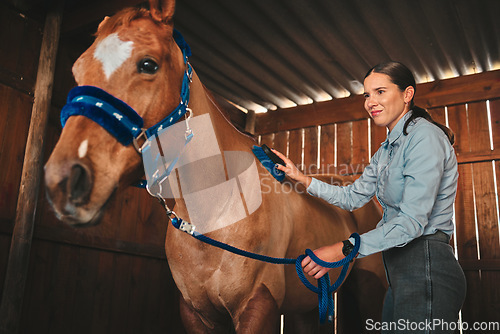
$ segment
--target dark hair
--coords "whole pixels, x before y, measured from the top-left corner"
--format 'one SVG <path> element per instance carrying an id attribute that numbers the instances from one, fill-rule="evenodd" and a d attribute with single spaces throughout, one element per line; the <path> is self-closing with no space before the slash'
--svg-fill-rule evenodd
<path id="1" fill-rule="evenodd" d="M 411 71 L 402 63 L 394 61 L 390 61 L 388 62 L 380 63 L 369 70 L 365 76 L 365 80 L 372 72 L 388 75 L 393 83 L 403 92 L 407 87 L 412 86 L 416 93 L 416 84 L 415 79 Z M 405 122 L 403 130 L 404 135 L 407 135 L 407 128 L 410 123 L 418 117 L 422 117 L 440 128 L 446 135 L 453 146 L 454 140 L 454 133 L 448 127 L 433 120 L 430 114 L 424 109 L 415 105 L 413 97 L 410 103 L 411 114 L 407 121 Z"/>

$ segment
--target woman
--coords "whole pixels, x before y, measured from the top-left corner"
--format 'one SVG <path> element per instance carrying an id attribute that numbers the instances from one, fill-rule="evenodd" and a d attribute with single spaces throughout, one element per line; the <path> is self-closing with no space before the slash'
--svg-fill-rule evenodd
<path id="1" fill-rule="evenodd" d="M 273 151 L 284 160 L 286 165 L 277 167 L 293 179 L 304 184 L 310 194 L 321 198 L 332 204 L 351 211 L 364 205 L 375 196 L 383 207 L 383 216 L 376 228 L 362 235 L 358 257 L 365 256 L 382 251 L 389 285 L 383 308 L 383 323 L 392 332 L 420 329 L 425 333 L 430 329 L 434 332 L 446 329 L 445 323 L 455 325 L 465 296 L 466 284 L 463 272 L 455 258 L 449 242 L 453 229 L 453 204 L 456 193 L 458 176 L 456 159 L 453 147 L 453 134 L 448 128 L 433 121 L 427 111 L 414 105 L 416 83 L 411 71 L 400 62 L 386 62 L 369 69 L 364 81 L 365 108 L 377 126 L 386 126 L 389 132 L 387 138 L 373 157 L 360 178 L 348 187 L 333 186 L 302 174 L 291 161 L 278 152 Z M 352 249 L 353 240 L 348 240 L 317 249 L 314 253 L 320 258 L 330 262 L 339 260 Z M 302 263 L 305 272 L 316 278 L 323 276 L 329 269 L 316 264 L 308 256 Z"/>

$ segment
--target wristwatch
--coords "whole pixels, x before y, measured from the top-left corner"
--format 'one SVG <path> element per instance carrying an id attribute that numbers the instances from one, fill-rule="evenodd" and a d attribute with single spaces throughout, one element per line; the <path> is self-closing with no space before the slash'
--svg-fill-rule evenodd
<path id="1" fill-rule="evenodd" d="M 348 256 L 354 248 L 354 246 L 349 240 L 345 240 L 344 239 L 343 244 L 342 252 L 344 256 Z"/>

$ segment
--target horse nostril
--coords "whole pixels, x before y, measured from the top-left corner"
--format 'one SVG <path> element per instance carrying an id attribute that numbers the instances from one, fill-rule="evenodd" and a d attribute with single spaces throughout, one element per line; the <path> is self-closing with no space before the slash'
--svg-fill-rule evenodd
<path id="1" fill-rule="evenodd" d="M 80 205 L 84 204 L 88 202 L 92 186 L 91 174 L 85 166 L 78 164 L 76 164 L 71 167 L 71 170 L 68 182 L 68 189 L 69 197 L 71 202 L 76 205 Z"/>

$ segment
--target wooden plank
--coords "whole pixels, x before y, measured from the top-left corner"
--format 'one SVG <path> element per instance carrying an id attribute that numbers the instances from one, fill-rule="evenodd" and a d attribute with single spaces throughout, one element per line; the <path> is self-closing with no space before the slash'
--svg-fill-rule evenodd
<path id="1" fill-rule="evenodd" d="M 273 147 L 273 144 L 274 134 L 271 133 L 271 134 L 262 135 L 260 139 L 260 145 L 266 144 L 269 147 Z"/>
<path id="2" fill-rule="evenodd" d="M 267 133 L 280 131 L 297 129 L 305 127 L 335 123 L 367 118 L 368 116 L 363 106 L 365 100 L 361 95 L 329 101 L 321 102 L 284 109 L 256 115 L 256 133 Z"/>
<path id="3" fill-rule="evenodd" d="M 417 94 L 415 98 L 415 103 L 421 107 L 428 108 L 457 104 L 469 103 L 474 101 L 478 101 L 500 97 L 500 70 L 485 72 L 479 74 L 467 75 L 459 77 L 431 82 L 419 85 L 417 85 Z"/>
<path id="4" fill-rule="evenodd" d="M 110 321 L 113 325 L 113 331 L 117 333 L 124 333 L 128 330 L 126 321 L 123 321 L 127 314 L 126 310 L 129 303 L 130 297 L 129 288 L 131 284 L 131 278 L 130 274 L 131 266 L 131 258 L 129 257 L 118 254 L 115 256 L 114 263 L 113 293 L 112 308 L 110 314 Z"/>
<path id="5" fill-rule="evenodd" d="M 362 174 L 364 168 L 369 162 L 370 157 L 368 153 L 368 120 L 361 120 L 357 121 L 354 121 L 352 125 L 352 157 L 351 166 L 353 174 Z"/>
<path id="6" fill-rule="evenodd" d="M 108 223 L 125 226 L 128 228 L 120 228 L 116 229 L 117 233 L 115 238 L 118 240 L 134 240 L 134 239 L 141 227 L 138 223 L 139 219 L 138 215 L 138 211 L 140 203 L 139 198 L 139 193 L 127 191 L 128 192 L 122 192 L 116 200 L 121 202 L 121 205 L 115 205 L 110 217 L 111 219 Z M 124 207 L 128 208 L 126 210 L 120 209 Z"/>
<path id="7" fill-rule="evenodd" d="M 353 151 L 353 140 L 352 136 L 353 128 L 353 122 L 346 122 L 337 124 L 337 169 L 340 174 L 349 174 L 350 166 L 352 162 Z"/>
<path id="8" fill-rule="evenodd" d="M 500 252 L 498 233 L 498 221 L 494 183 L 493 166 L 491 162 L 472 163 L 474 190 L 474 195 L 476 210 L 476 223 L 477 235 L 479 242 L 479 255 L 481 259 L 492 259 L 499 258 Z M 490 141 L 488 125 L 487 109 L 485 101 L 468 103 L 468 119 L 470 132 L 474 139 L 470 141 L 471 152 L 485 151 L 490 148 Z M 495 301 L 493 300 L 491 291 L 496 287 L 499 277 L 497 272 L 481 272 L 479 286 L 469 292 L 472 294 L 479 295 L 481 300 L 481 304 L 474 304 L 475 307 L 484 306 L 484 311 L 479 315 L 474 318 L 484 320 L 490 319 L 493 314 Z"/>
<path id="9" fill-rule="evenodd" d="M 3 120 L 0 124 L 0 165 L 0 218 L 2 218 L 14 221 L 15 217 L 17 199 L 22 172 L 23 160 L 31 113 L 32 103 L 32 99 L 10 88 L 0 84 L 0 96 L 2 96 L 2 102 L 0 105 L 0 116 Z"/>
<path id="10" fill-rule="evenodd" d="M 474 190 L 477 220 L 477 227 L 479 239 L 480 259 L 500 259 L 500 246 L 498 224 L 495 189 L 492 162 L 473 163 Z M 498 302 L 493 299 L 494 294 L 492 292 L 498 289 L 498 283 L 500 279 L 500 271 L 493 272 L 489 271 L 487 272 L 481 272 L 480 278 L 481 282 L 479 291 L 470 291 L 481 296 L 481 305 L 483 305 L 483 312 L 481 316 L 483 320 L 493 320 L 496 311 L 496 317 L 500 312 Z"/>
<path id="11" fill-rule="evenodd" d="M 448 107 L 448 113 L 449 125 L 451 129 L 455 134 L 455 142 L 454 147 L 457 155 L 462 153 L 471 151 L 470 146 L 471 141 L 468 122 L 467 115 L 468 113 L 464 104 Z"/>
<path id="12" fill-rule="evenodd" d="M 256 120 L 255 115 L 255 111 L 251 110 L 248 110 L 248 111 L 245 118 L 245 124 L 244 128 L 245 132 L 247 132 L 251 134 L 254 134 L 255 132 L 255 122 Z"/>
<path id="13" fill-rule="evenodd" d="M 332 174 L 335 167 L 335 140 L 336 142 L 335 133 L 335 124 L 329 124 L 321 127 L 320 146 L 320 174 Z"/>
<path id="14" fill-rule="evenodd" d="M 30 262 L 32 264 L 29 269 L 25 293 L 30 298 L 26 298 L 24 302 L 23 311 L 24 316 L 30 319 L 30 321 L 22 321 L 20 331 L 20 333 L 27 333 L 34 332 L 33 328 L 36 323 L 36 331 L 43 333 L 49 333 L 50 329 L 51 313 L 53 309 L 53 305 L 50 294 L 52 290 L 45 288 L 40 288 L 40 285 L 49 285 L 53 280 L 53 273 L 56 266 L 54 260 L 56 257 L 55 248 L 46 243 L 34 240 L 33 245 Z M 40 301 L 44 301 L 44 307 L 40 307 Z"/>
<path id="15" fill-rule="evenodd" d="M 495 210 L 495 221 L 485 219 L 480 232 L 481 261 L 487 263 L 483 263 L 482 276 L 483 296 L 485 296 L 485 304 L 488 321 L 498 320 L 500 315 L 500 289 L 497 287 L 500 280 L 500 252 L 499 221 Z M 496 191 L 498 195 L 500 189 L 499 181 L 500 179 L 500 160 L 494 162 L 497 185 Z M 498 103 L 494 105 L 490 103 L 490 111 L 498 108 Z M 484 271 L 490 269 L 496 268 L 496 271 Z M 497 201 L 495 194 L 490 194 Z M 488 218 L 493 219 L 491 213 Z"/>
<path id="16" fill-rule="evenodd" d="M 3 27 L 0 33 L 0 45 L 5 46 L 0 49 L 0 82 L 21 92 L 32 97 L 34 93 L 34 89 L 37 70 L 37 64 L 34 60 L 38 57 L 42 38 L 40 29 L 41 23 L 25 15 L 22 15 L 4 2 L 0 2 L 0 17 Z"/>
<path id="17" fill-rule="evenodd" d="M 491 125 L 492 129 L 493 145 L 495 149 L 500 149 L 500 99 L 495 99 L 490 101 L 490 107 Z"/>
<path id="18" fill-rule="evenodd" d="M 131 277 L 131 284 L 129 288 L 130 298 L 127 311 L 127 314 L 134 314 L 134 317 L 128 317 L 127 322 L 128 322 L 127 327 L 131 332 L 141 332 L 141 325 L 148 323 L 144 321 L 146 308 L 141 305 L 144 301 L 144 296 L 143 296 L 145 287 L 142 283 L 150 282 L 152 278 L 146 276 L 150 274 L 146 272 L 147 266 L 147 262 L 135 257 L 131 260 L 131 269 L 130 273 Z"/>
<path id="19" fill-rule="evenodd" d="M 74 327 L 73 322 L 73 314 L 74 310 L 72 306 L 77 299 L 75 299 L 77 292 L 77 275 L 80 257 L 79 248 L 65 245 L 58 245 L 57 255 L 55 258 L 57 269 L 53 271 L 57 273 L 55 278 L 53 287 L 54 291 L 53 302 L 55 306 L 53 310 L 53 319 L 59 319 L 59 321 L 50 321 L 50 333 L 61 333 L 65 331 L 77 333 L 79 329 Z M 57 289 L 58 286 L 63 287 L 62 289 Z"/>
<path id="20" fill-rule="evenodd" d="M 49 9 L 45 20 L 44 33 L 41 49 L 35 91 L 35 100 L 32 112 L 28 137 L 23 165 L 23 169 L 16 213 L 16 217 L 7 270 L 0 309 L 0 331 L 11 332 L 19 332 L 26 277 L 29 263 L 29 258 L 37 200 L 41 178 L 44 136 L 46 130 L 51 99 L 54 76 L 55 66 L 64 2 L 60 0 L 53 4 L 54 7 Z"/>
<path id="21" fill-rule="evenodd" d="M 304 129 L 304 170 L 305 174 L 316 174 L 318 171 L 318 131 L 317 127 L 310 127 Z"/>
<path id="22" fill-rule="evenodd" d="M 461 260 L 459 261 L 464 271 L 500 271 L 500 260 L 498 259 L 481 259 L 479 260 Z"/>
<path id="23" fill-rule="evenodd" d="M 487 109 L 485 100 L 480 102 L 468 103 L 468 120 L 470 135 L 472 136 L 473 140 L 470 141 L 471 152 L 478 152 L 490 150 L 490 140 L 488 122 Z"/>
<path id="24" fill-rule="evenodd" d="M 277 132 L 274 137 L 274 143 L 273 148 L 277 150 L 285 155 L 287 154 L 288 136 L 288 132 L 286 131 L 280 131 L 282 132 Z"/>
<path id="25" fill-rule="evenodd" d="M 500 149 L 493 151 L 490 150 L 488 151 L 471 152 L 461 153 L 457 153 L 457 160 L 459 164 L 479 162 L 483 162 L 495 160 L 499 160 L 500 158 Z"/>
<path id="26" fill-rule="evenodd" d="M 302 159 L 302 129 L 297 129 L 299 130 L 294 130 L 289 132 L 289 137 L 288 148 L 289 146 L 288 158 L 292 160 L 297 167 L 301 170 L 303 170 Z"/>
<path id="27" fill-rule="evenodd" d="M 112 286 L 114 271 L 113 263 L 114 263 L 115 254 L 107 252 L 100 252 L 99 257 L 99 262 L 97 272 L 97 280 L 99 283 L 96 287 L 96 295 L 95 302 L 96 304 L 94 308 L 91 324 L 91 329 L 90 333 L 108 332 L 109 333 L 113 332 L 112 327 L 110 314 L 113 307 L 113 291 Z"/>
<path id="28" fill-rule="evenodd" d="M 148 243 L 141 244 L 134 242 L 126 241 L 118 239 L 106 238 L 101 238 L 97 236 L 72 233 L 70 230 L 64 230 L 51 227 L 38 227 L 34 237 L 41 240 L 52 241 L 67 244 L 104 250 L 133 255 L 137 255 L 161 259 L 165 259 L 165 254 L 163 245 Z M 163 234 L 161 238 L 165 238 Z"/>
<path id="29" fill-rule="evenodd" d="M 375 153 L 380 147 L 387 137 L 387 128 L 382 126 L 377 126 L 370 118 L 370 128 L 371 150 L 371 155 L 372 157 Z"/>
<path id="30" fill-rule="evenodd" d="M 475 228 L 475 219 L 472 176 L 472 165 L 459 165 L 459 176 L 457 194 L 455 204 L 456 237 L 457 243 L 458 257 L 460 261 L 465 260 L 478 260 L 478 253 Z M 481 300 L 480 293 L 480 277 L 478 271 L 469 271 L 465 273 L 467 281 L 467 293 L 462 312 L 464 321 L 476 320 L 480 312 L 478 311 Z"/>
<path id="31" fill-rule="evenodd" d="M 71 324 L 74 329 L 74 333 L 90 333 L 91 331 L 93 312 L 89 312 L 88 310 L 92 310 L 95 304 L 96 295 L 96 291 L 94 287 L 98 284 L 97 279 L 98 275 L 99 255 L 99 251 L 83 248 L 78 248 L 76 251 L 78 255 L 78 259 L 75 265 L 76 269 L 75 285 L 74 302 L 68 301 L 67 300 L 66 305 L 72 305 Z"/>
<path id="32" fill-rule="evenodd" d="M 363 106 L 364 100 L 363 96 L 359 95 L 341 99 L 338 99 L 285 109 L 279 109 L 271 113 L 257 114 L 256 133 L 261 134 L 312 126 L 356 120 L 369 118 Z M 418 94 L 415 99 L 416 104 L 425 108 L 430 108 L 468 103 L 475 101 L 498 98 L 500 94 L 500 70 L 483 72 L 483 73 L 436 81 L 417 85 Z"/>
<path id="33" fill-rule="evenodd" d="M 21 74 L 11 71 L 5 68 L 0 68 L 0 83 L 7 86 L 11 87 L 24 94 L 30 96 L 34 95 L 33 89 L 34 85 L 34 81 L 30 80 L 25 80 Z"/>
<path id="34" fill-rule="evenodd" d="M 446 125 L 445 107 L 438 107 L 436 108 L 432 108 L 428 109 L 429 114 L 430 114 L 434 121 L 444 125 Z"/>

